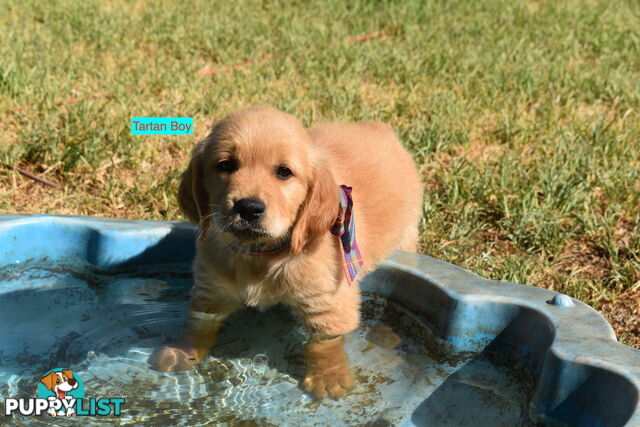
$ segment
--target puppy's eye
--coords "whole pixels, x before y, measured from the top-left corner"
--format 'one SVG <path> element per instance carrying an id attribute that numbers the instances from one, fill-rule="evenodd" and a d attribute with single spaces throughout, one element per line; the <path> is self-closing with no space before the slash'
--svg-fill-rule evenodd
<path id="1" fill-rule="evenodd" d="M 217 164 L 217 167 L 220 172 L 229 173 L 231 173 L 237 170 L 237 164 L 235 160 L 223 160 Z"/>
<path id="2" fill-rule="evenodd" d="M 57 380 L 56 378 L 56 383 L 60 384 L 59 383 L 61 382 L 59 378 Z"/>
<path id="3" fill-rule="evenodd" d="M 292 171 L 288 168 L 283 166 L 279 166 L 276 172 L 277 177 L 281 179 L 285 180 L 289 178 L 293 175 Z"/>

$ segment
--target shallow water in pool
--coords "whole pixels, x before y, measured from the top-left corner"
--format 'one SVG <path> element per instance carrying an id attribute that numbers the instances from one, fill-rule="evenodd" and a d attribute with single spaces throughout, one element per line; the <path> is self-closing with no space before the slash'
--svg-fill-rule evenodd
<path id="1" fill-rule="evenodd" d="M 263 425 L 301 424 L 450 425 L 527 425 L 527 406 L 531 385 L 520 372 L 497 364 L 482 354 L 456 354 L 442 344 L 420 318 L 399 305 L 376 295 L 363 295 L 362 326 L 347 337 L 347 350 L 357 384 L 349 396 L 338 400 L 316 401 L 302 391 L 298 384 L 304 373 L 303 345 L 308 337 L 285 307 L 276 307 L 265 312 L 246 309 L 231 316 L 220 334 L 217 345 L 203 364 L 188 372 L 162 373 L 150 369 L 147 360 L 153 348 L 179 334 L 185 318 L 186 295 L 191 285 L 191 275 L 184 265 L 161 265 L 116 272 L 107 272 L 72 264 L 53 266 L 29 263 L 0 271 L 0 406 L 6 397 L 32 397 L 40 375 L 53 368 L 70 367 L 85 383 L 86 397 L 125 397 L 122 416 L 91 419 L 102 422 L 192 425 L 244 422 Z M 47 415 L 40 417 L 13 416 L 12 424 L 52 423 Z M 86 416 L 56 421 L 62 424 L 88 424 Z"/>

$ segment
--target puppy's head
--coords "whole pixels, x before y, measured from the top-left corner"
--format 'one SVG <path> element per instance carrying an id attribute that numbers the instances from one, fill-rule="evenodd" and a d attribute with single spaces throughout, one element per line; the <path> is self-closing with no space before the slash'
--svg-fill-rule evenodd
<path id="1" fill-rule="evenodd" d="M 208 137 L 194 148 L 188 169 L 184 172 L 179 192 L 179 204 L 191 221 L 199 225 L 200 231 L 199 241 L 203 244 L 210 233 L 216 232 L 226 239 L 232 239 L 240 243 L 275 242 L 291 237 L 292 251 L 299 254 L 311 238 L 330 229 L 338 211 L 338 190 L 327 161 L 320 150 L 315 147 L 307 131 L 298 120 L 289 115 L 268 107 L 258 107 L 232 113 L 217 123 Z"/>

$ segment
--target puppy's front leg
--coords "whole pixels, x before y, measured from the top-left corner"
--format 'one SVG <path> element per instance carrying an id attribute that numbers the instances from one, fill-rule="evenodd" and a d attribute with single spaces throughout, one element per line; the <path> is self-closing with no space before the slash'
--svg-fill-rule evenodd
<path id="1" fill-rule="evenodd" d="M 305 390 L 314 394 L 317 398 L 322 399 L 329 396 L 335 398 L 343 396 L 353 387 L 353 380 L 350 373 L 349 365 L 344 348 L 344 343 L 345 339 L 343 335 L 331 336 L 319 334 L 314 334 L 311 339 L 305 346 L 305 353 L 307 364 L 307 370 L 303 385 Z"/>
<path id="2" fill-rule="evenodd" d="M 176 342 L 165 345 L 157 349 L 151 357 L 150 362 L 155 369 L 165 372 L 170 371 L 186 370 L 191 368 L 195 365 L 201 363 L 215 343 L 218 332 L 230 312 L 224 313 L 208 313 L 190 310 L 189 314 L 189 318 L 183 334 Z"/>
<path id="3" fill-rule="evenodd" d="M 335 398 L 345 395 L 354 385 L 346 353 L 344 348 L 345 340 L 345 334 L 355 330 L 359 324 L 360 312 L 359 308 L 360 300 L 359 292 L 357 287 L 351 287 L 344 284 L 339 284 L 334 286 L 326 286 L 327 292 L 319 292 L 311 297 L 307 296 L 292 307 L 294 311 L 312 334 L 310 340 L 305 346 L 305 353 L 307 365 L 307 370 L 303 384 L 305 390 L 312 393 L 318 398 L 330 397 Z M 322 284 L 308 285 L 308 289 L 322 289 Z"/>

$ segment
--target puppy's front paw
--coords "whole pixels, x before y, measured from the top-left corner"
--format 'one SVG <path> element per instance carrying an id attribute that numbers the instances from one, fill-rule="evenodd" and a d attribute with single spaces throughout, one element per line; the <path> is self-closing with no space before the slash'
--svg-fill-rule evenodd
<path id="1" fill-rule="evenodd" d="M 344 396 L 349 390 L 353 388 L 353 380 L 347 363 L 330 371 L 316 372 L 308 371 L 302 385 L 306 391 L 313 394 L 316 398 L 321 399 L 328 397 L 335 398 Z"/>
<path id="2" fill-rule="evenodd" d="M 334 339 L 311 341 L 307 343 L 305 349 L 307 361 L 307 372 L 303 384 L 305 390 L 313 394 L 320 399 L 328 397 L 337 398 L 345 395 L 353 386 L 353 380 L 351 376 L 348 362 L 344 348 L 344 337 L 334 338 Z"/>
<path id="3" fill-rule="evenodd" d="M 168 344 L 157 349 L 150 357 L 149 361 L 153 368 L 159 371 L 166 372 L 187 370 L 200 363 L 204 357 L 201 351 L 189 346 L 176 344 Z"/>

